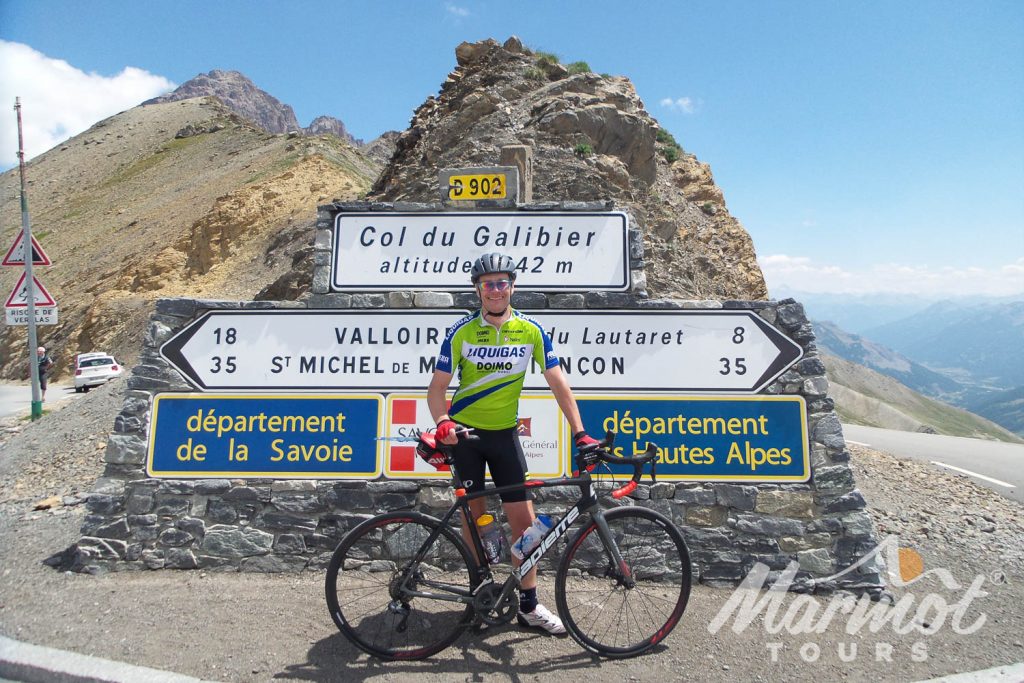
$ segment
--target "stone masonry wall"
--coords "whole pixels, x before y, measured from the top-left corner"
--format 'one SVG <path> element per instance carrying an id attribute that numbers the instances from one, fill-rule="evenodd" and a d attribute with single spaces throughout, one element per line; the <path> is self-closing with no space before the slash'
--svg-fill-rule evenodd
<path id="1" fill-rule="evenodd" d="M 342 536 L 361 521 L 386 510 L 413 509 L 440 516 L 454 500 L 446 482 L 229 479 L 176 480 L 147 478 L 145 464 L 149 416 L 154 394 L 194 390 L 159 356 L 159 346 L 206 310 L 295 308 L 340 309 L 476 308 L 473 292 L 330 293 L 329 284 L 333 216 L 339 211 L 437 210 L 438 206 L 360 202 L 321 206 L 315 241 L 314 291 L 307 302 L 232 302 L 180 299 L 159 300 L 148 327 L 138 367 L 133 368 L 127 395 L 105 452 L 106 470 L 90 495 L 81 539 L 73 549 L 73 569 L 89 572 L 132 569 L 195 569 L 273 572 L 323 569 Z M 685 534 L 699 579 L 709 584 L 736 584 L 760 561 L 776 576 L 791 562 L 800 563 L 795 590 L 829 592 L 839 588 L 876 593 L 882 589 L 881 571 L 873 559 L 835 580 L 822 580 L 855 564 L 876 545 L 869 516 L 848 464 L 849 456 L 809 321 L 797 301 L 682 301 L 649 299 L 644 288 L 642 247 L 638 231 L 631 229 L 630 243 L 633 290 L 626 293 L 516 293 L 512 304 L 521 309 L 728 309 L 753 311 L 804 348 L 804 357 L 762 392 L 803 396 L 807 402 L 812 476 L 808 483 L 755 485 L 723 483 L 665 482 L 643 484 L 628 498 L 618 502 L 604 495 L 602 505 L 638 505 L 656 509 L 671 518 Z M 540 512 L 562 512 L 578 491 L 568 488 L 540 490 L 536 505 Z M 537 210 L 609 210 L 607 204 L 568 202 L 519 207 Z M 561 553 L 549 553 L 548 570 L 553 568 Z"/>

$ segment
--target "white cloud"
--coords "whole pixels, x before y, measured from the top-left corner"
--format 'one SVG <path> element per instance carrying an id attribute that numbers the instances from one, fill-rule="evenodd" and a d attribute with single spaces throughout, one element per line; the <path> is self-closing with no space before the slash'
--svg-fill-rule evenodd
<path id="1" fill-rule="evenodd" d="M 69 138 L 82 132 L 98 121 L 173 89 L 176 85 L 166 78 L 129 66 L 114 76 L 86 73 L 61 60 L 51 58 L 24 44 L 0 40 L 0 63 L 2 70 L 0 81 L 0 111 L 7 111 L 10 118 L 0 123 L 0 168 L 8 168 L 17 163 L 18 138 L 15 116 L 12 110 L 16 97 L 20 97 L 22 108 L 23 132 L 26 160 L 33 158 Z"/>
<path id="2" fill-rule="evenodd" d="M 678 98 L 664 98 L 660 100 L 659 104 L 664 107 L 674 111 L 678 111 L 687 114 L 691 114 L 695 113 L 701 101 L 688 97 L 680 97 Z"/>
<path id="3" fill-rule="evenodd" d="M 1024 295 L 1024 257 L 998 267 L 986 268 L 972 266 L 962 267 L 936 267 L 893 263 L 879 264 L 863 269 L 849 269 L 834 265 L 818 263 L 806 257 L 775 254 L 758 258 L 770 292 L 780 289 L 817 293 L 857 294 L 884 293 L 914 294 L 924 296 L 943 296 L 976 295 L 998 297 Z"/>
<path id="4" fill-rule="evenodd" d="M 463 18 L 469 16 L 470 14 L 469 10 L 463 7 L 461 7 L 449 2 L 450 3 L 445 3 L 445 7 L 446 11 L 454 16 L 459 18 Z"/>

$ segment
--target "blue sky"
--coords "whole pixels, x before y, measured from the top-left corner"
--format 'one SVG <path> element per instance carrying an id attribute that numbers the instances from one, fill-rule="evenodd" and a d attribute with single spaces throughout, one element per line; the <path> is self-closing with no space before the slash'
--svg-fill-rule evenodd
<path id="1" fill-rule="evenodd" d="M 100 120 L 213 68 L 240 70 L 271 95 L 293 106 L 302 126 L 321 113 L 341 118 L 355 136 L 368 140 L 385 131 L 405 129 L 416 106 L 436 91 L 455 65 L 454 48 L 461 42 L 518 35 L 527 46 L 556 53 L 564 62 L 587 61 L 594 71 L 629 76 L 652 115 L 688 150 L 710 165 L 731 211 L 752 235 L 772 295 L 792 291 L 917 294 L 937 297 L 958 293 L 1024 297 L 1024 1 L 782 2 L 472 2 L 468 0 L 380 2 L 159 1 L 135 2 L 0 0 L 0 102 L 22 97 L 29 157 Z M 0 167 L 15 163 L 16 133 L 13 111 L 0 126 Z"/>

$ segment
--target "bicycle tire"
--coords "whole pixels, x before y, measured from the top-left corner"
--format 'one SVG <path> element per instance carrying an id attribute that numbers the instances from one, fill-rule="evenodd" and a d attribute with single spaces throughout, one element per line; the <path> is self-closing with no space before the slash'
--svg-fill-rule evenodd
<path id="1" fill-rule="evenodd" d="M 325 580 L 326 599 L 332 620 L 350 641 L 365 652 L 382 659 L 423 659 L 450 646 L 471 623 L 474 608 L 466 603 L 418 597 L 399 602 L 394 608 L 408 610 L 405 615 L 393 609 L 393 592 L 397 593 L 399 579 L 431 532 L 439 526 L 442 530 L 418 568 L 416 584 L 419 589 L 447 593 L 460 591 L 470 595 L 478 583 L 476 562 L 462 538 L 439 520 L 421 513 L 397 512 L 377 516 L 360 524 L 344 537 L 332 557 Z M 445 584 L 427 586 L 427 581 Z"/>
<path id="2" fill-rule="evenodd" d="M 633 588 L 626 589 L 614 576 L 617 572 L 592 520 L 570 540 L 557 572 L 555 591 L 557 609 L 569 634 L 587 650 L 610 658 L 622 658 L 636 656 L 652 648 L 672 631 L 685 610 L 691 590 L 691 568 L 688 550 L 680 531 L 664 516 L 650 509 L 635 507 L 623 507 L 606 512 L 605 516 L 613 537 L 636 582 Z"/>

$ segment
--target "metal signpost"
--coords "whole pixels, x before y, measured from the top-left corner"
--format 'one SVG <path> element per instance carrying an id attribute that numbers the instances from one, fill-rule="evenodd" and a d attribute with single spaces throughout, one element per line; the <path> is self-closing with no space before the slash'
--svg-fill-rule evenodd
<path id="1" fill-rule="evenodd" d="M 57 316 L 56 304 L 33 274 L 33 264 L 50 265 L 49 259 L 32 236 L 28 210 L 22 123 L 20 98 L 16 98 L 15 108 L 17 119 L 19 148 L 20 196 L 22 224 L 21 245 L 17 241 L 8 251 L 3 261 L 4 266 L 24 264 L 24 274 L 5 304 L 5 318 L 8 325 L 27 325 L 29 374 L 31 382 L 31 420 L 38 420 L 42 415 L 42 399 L 36 352 L 38 343 L 36 324 L 56 324 Z M 36 306 L 38 296 L 44 296 L 40 310 Z M 20 249 L 20 263 L 17 257 Z"/>

